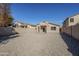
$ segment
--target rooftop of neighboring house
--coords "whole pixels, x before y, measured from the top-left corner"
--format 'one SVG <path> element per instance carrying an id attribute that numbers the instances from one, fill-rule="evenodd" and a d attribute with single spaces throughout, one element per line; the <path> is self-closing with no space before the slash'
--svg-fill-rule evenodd
<path id="1" fill-rule="evenodd" d="M 27 24 L 20 21 L 16 21 L 13 23 L 17 24 L 15 23 L 25 24 Z"/>
<path id="2" fill-rule="evenodd" d="M 41 23 L 47 23 L 53 25 L 60 26 L 60 25 L 50 22 L 46 21 L 42 21 Z M 39 25 L 41 24 L 36 24 Z"/>
<path id="3" fill-rule="evenodd" d="M 15 23 L 19 23 L 23 25 L 29 25 L 34 27 L 37 26 L 32 24 L 26 23 L 24 23 L 20 21 L 16 21 L 13 23 L 17 24 Z"/>
<path id="4" fill-rule="evenodd" d="M 69 19 L 69 18 L 79 15 L 79 13 L 75 14 L 66 18 L 63 23 Z"/>
<path id="5" fill-rule="evenodd" d="M 20 21 L 16 21 L 13 23 L 19 23 L 25 25 L 29 25 L 33 27 L 37 27 L 35 26 L 40 25 L 40 23 L 35 25 L 27 23 L 24 23 Z M 41 23 L 47 23 L 53 25 L 59 26 L 60 28 L 60 25 L 50 22 L 46 21 L 42 21 Z"/>
<path id="6" fill-rule="evenodd" d="M 79 15 L 79 13 L 77 13 L 71 16 L 70 17 L 76 16 Z"/>
<path id="7" fill-rule="evenodd" d="M 48 23 L 50 24 L 58 26 L 60 26 L 60 25 L 53 23 Z"/>
<path id="8" fill-rule="evenodd" d="M 31 26 L 36 27 L 36 25 L 31 24 Z"/>

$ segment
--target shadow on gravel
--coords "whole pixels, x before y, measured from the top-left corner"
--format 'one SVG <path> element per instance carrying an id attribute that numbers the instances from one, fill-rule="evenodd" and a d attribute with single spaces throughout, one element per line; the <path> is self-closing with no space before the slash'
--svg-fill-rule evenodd
<path id="1" fill-rule="evenodd" d="M 13 27 L 0 27 L 0 44 L 4 44 L 8 43 L 8 42 L 10 39 L 18 37 L 20 35 L 16 35 L 20 33 L 17 33 Z"/>
<path id="2" fill-rule="evenodd" d="M 14 34 L 5 36 L 0 36 L 0 44 L 6 44 L 13 38 L 19 37 L 19 35 L 17 35 L 18 33 Z"/>
<path id="3" fill-rule="evenodd" d="M 71 52 L 73 56 L 79 56 L 79 41 L 72 37 L 64 33 L 60 33 L 61 36 L 67 45 L 68 47 L 68 51 L 70 51 Z"/>

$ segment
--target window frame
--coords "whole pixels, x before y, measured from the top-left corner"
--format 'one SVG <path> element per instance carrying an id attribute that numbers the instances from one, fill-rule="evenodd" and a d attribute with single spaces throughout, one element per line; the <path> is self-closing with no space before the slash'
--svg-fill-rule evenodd
<path id="1" fill-rule="evenodd" d="M 55 25 L 54 27 L 51 27 L 51 30 L 56 30 L 56 29 Z"/>
<path id="2" fill-rule="evenodd" d="M 70 18 L 70 23 L 74 22 L 74 18 Z"/>

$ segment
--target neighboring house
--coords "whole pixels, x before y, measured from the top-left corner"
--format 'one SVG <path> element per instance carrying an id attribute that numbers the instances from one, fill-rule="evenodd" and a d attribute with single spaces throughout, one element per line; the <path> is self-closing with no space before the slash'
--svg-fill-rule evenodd
<path id="1" fill-rule="evenodd" d="M 66 18 L 66 19 L 63 23 L 63 27 L 66 27 L 76 25 L 78 22 L 79 24 L 79 14 L 75 14 L 77 15 L 74 15 L 70 17 Z"/>
<path id="2" fill-rule="evenodd" d="M 62 31 L 63 32 L 78 39 L 79 39 L 79 14 L 75 14 L 77 15 L 74 15 L 70 17 L 66 18 L 67 19 L 63 22 Z"/>
<path id="3" fill-rule="evenodd" d="M 36 29 L 36 25 L 28 24 L 27 27 L 31 29 Z"/>
<path id="4" fill-rule="evenodd" d="M 37 24 L 37 31 L 40 32 L 59 32 L 60 26 L 56 24 L 50 23 L 46 21 L 44 21 L 39 24 Z"/>
<path id="5" fill-rule="evenodd" d="M 35 29 L 37 27 L 35 25 L 27 24 L 17 21 L 14 23 L 15 28 L 16 27 L 20 27 L 30 29 Z"/>
<path id="6" fill-rule="evenodd" d="M 15 21 L 13 25 L 16 27 L 18 27 L 27 28 L 27 24 L 21 23 L 23 22 L 16 21 L 16 23 Z"/>

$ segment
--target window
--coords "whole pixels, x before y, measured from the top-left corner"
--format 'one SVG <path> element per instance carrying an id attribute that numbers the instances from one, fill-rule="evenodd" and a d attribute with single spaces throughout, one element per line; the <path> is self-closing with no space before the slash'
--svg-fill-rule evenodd
<path id="1" fill-rule="evenodd" d="M 70 22 L 74 22 L 74 18 L 70 18 Z"/>
<path id="2" fill-rule="evenodd" d="M 56 30 L 56 27 L 51 27 L 51 30 Z"/>

